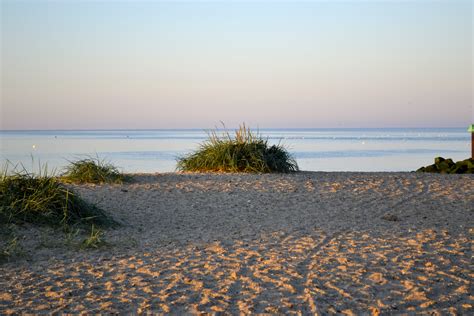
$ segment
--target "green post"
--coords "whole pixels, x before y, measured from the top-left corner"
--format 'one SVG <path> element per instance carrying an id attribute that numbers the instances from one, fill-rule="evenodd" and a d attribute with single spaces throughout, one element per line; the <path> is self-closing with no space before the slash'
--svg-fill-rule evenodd
<path id="1" fill-rule="evenodd" d="M 468 129 L 468 130 L 471 134 L 471 158 L 474 159 L 474 124 L 471 124 Z"/>

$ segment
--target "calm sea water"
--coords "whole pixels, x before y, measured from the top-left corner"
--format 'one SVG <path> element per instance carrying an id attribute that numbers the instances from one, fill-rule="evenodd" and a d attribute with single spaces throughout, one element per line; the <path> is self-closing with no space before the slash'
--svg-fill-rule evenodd
<path id="1" fill-rule="evenodd" d="M 451 157 L 455 160 L 467 159 L 470 155 L 470 136 L 466 129 L 263 129 L 259 131 L 262 136 L 268 139 L 270 143 L 281 143 L 287 146 L 288 150 L 293 154 L 302 170 L 321 171 L 412 171 L 423 165 L 431 164 L 435 156 Z M 47 163 L 49 169 L 60 171 L 70 160 L 82 158 L 88 155 L 99 156 L 119 166 L 126 172 L 167 172 L 175 170 L 177 157 L 197 149 L 200 143 L 208 137 L 205 130 L 85 130 L 81 131 L 0 131 L 0 160 L 4 162 L 21 163 L 30 170 L 36 170 L 38 162 Z"/>

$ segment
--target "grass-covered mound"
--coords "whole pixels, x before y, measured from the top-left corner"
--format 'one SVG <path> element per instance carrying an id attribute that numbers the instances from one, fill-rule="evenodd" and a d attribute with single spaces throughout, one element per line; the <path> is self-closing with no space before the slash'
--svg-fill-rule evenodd
<path id="1" fill-rule="evenodd" d="M 65 171 L 61 177 L 61 180 L 72 183 L 92 183 L 96 184 L 107 183 L 115 183 L 120 184 L 129 179 L 119 171 L 117 167 L 98 158 L 87 158 L 71 162 L 65 169 Z"/>
<path id="2" fill-rule="evenodd" d="M 83 224 L 88 225 L 93 224 L 104 227 L 114 225 L 113 220 L 108 217 L 102 210 L 84 200 L 66 187 L 55 177 L 44 174 L 35 175 L 24 170 L 20 171 L 15 170 L 12 174 L 7 173 L 7 168 L 4 169 L 0 177 L 0 224 L 23 223 L 44 224 L 52 226 L 65 226 L 77 224 Z"/>
<path id="3" fill-rule="evenodd" d="M 445 159 L 441 157 L 436 157 L 434 161 L 435 163 L 431 165 L 424 167 L 418 168 L 417 172 L 437 173 L 450 174 L 474 174 L 474 159 L 470 158 L 462 161 L 455 162 L 451 159 Z"/>
<path id="4" fill-rule="evenodd" d="M 233 138 L 227 131 L 219 137 L 216 131 L 209 132 L 209 139 L 202 143 L 197 151 L 188 155 L 178 159 L 178 170 L 184 171 L 203 172 L 232 172 L 263 173 L 280 172 L 285 173 L 298 171 L 298 166 L 296 162 L 286 149 L 281 145 L 269 145 L 267 141 L 244 126 L 235 131 L 235 135 Z"/>

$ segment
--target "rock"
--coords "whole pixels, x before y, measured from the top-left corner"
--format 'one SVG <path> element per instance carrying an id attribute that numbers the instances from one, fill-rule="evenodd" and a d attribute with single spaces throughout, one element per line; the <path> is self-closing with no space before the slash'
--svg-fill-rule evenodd
<path id="1" fill-rule="evenodd" d="M 442 173 L 446 173 L 452 168 L 450 167 L 454 165 L 454 163 L 450 165 L 447 161 L 448 160 L 445 160 L 438 164 L 436 164 L 437 169 Z"/>
<path id="2" fill-rule="evenodd" d="M 425 172 L 425 167 L 422 167 L 418 169 L 417 168 L 416 172 Z"/>
<path id="3" fill-rule="evenodd" d="M 466 162 L 467 167 L 470 169 L 474 169 L 474 159 L 470 158 L 463 161 Z"/>
<path id="4" fill-rule="evenodd" d="M 467 169 L 465 173 L 472 174 L 474 174 L 474 159 L 470 158 L 468 159 L 467 159 L 463 161 L 465 166 L 467 167 Z"/>
<path id="5" fill-rule="evenodd" d="M 425 167 L 425 172 L 433 173 L 437 173 L 438 171 L 437 167 L 435 166 L 437 165 L 430 165 Z"/>
<path id="6" fill-rule="evenodd" d="M 468 170 L 467 166 L 463 164 L 459 164 L 457 163 L 455 168 L 452 171 L 452 173 L 458 174 L 462 174 L 467 172 Z"/>
<path id="7" fill-rule="evenodd" d="M 416 172 L 442 173 L 443 174 L 463 174 L 467 173 L 470 174 L 474 174 L 474 159 L 470 158 L 465 160 L 459 161 L 455 163 L 451 158 L 446 159 L 442 157 L 436 157 L 434 160 L 435 164 L 424 167 L 419 168 Z"/>
<path id="8" fill-rule="evenodd" d="M 449 158 L 445 160 L 444 163 L 446 163 L 451 167 L 453 167 L 455 164 L 451 158 Z"/>

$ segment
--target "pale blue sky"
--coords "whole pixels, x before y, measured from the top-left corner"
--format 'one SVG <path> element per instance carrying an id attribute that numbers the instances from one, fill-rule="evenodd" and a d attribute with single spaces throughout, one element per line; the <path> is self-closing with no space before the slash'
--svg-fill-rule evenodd
<path id="1" fill-rule="evenodd" d="M 223 121 L 230 127 L 244 121 L 253 126 L 276 127 L 465 127 L 473 121 L 473 1 L 309 1 L 301 2 L 279 1 L 220 1 L 216 2 L 126 1 L 39 1 L 1 1 L 1 129 L 210 128 Z"/>

